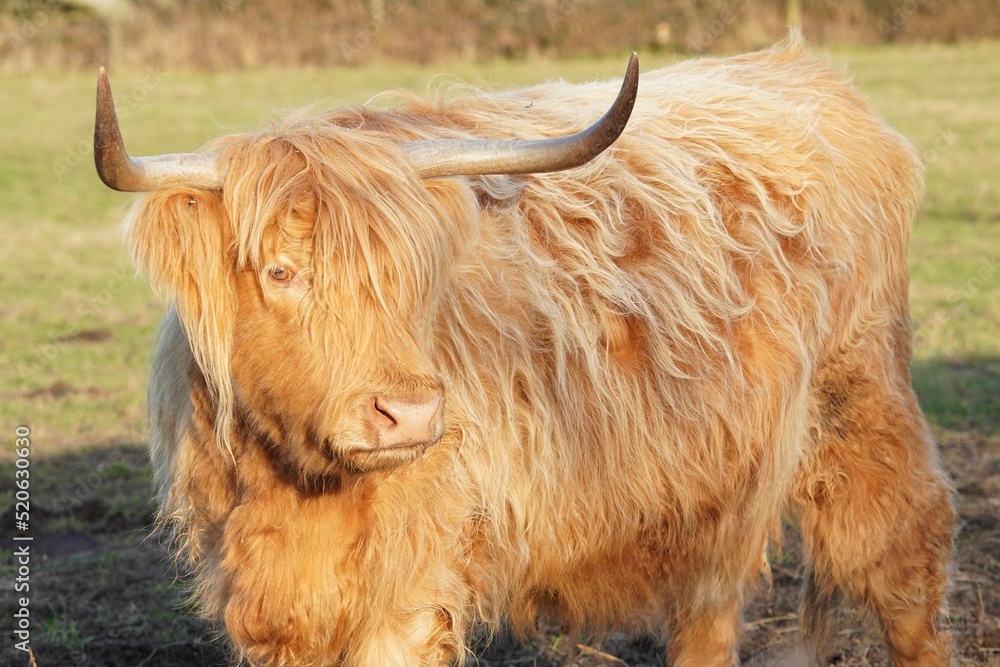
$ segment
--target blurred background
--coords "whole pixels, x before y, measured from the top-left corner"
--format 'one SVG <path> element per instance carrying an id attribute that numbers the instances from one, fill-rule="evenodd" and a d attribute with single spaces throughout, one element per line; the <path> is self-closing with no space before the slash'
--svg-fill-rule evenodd
<path id="1" fill-rule="evenodd" d="M 115 64 L 158 69 L 211 69 L 361 65 L 385 59 L 425 64 L 454 58 L 477 60 L 498 58 L 602 56 L 638 48 L 689 53 L 755 49 L 781 38 L 787 23 L 801 23 L 811 43 L 829 45 L 964 41 L 1000 37 L 1000 4 L 995 0 L 476 0 L 3 0 L 0 4 L 0 69 L 10 71 L 88 67 L 111 56 Z"/>

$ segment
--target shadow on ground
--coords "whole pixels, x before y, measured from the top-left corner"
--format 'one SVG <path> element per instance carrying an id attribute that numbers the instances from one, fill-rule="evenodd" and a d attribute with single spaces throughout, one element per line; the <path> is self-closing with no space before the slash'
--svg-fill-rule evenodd
<path id="1" fill-rule="evenodd" d="M 985 433 L 1000 434 L 1000 358 L 988 357 L 959 359 L 939 358 L 914 363 L 911 370 L 913 384 L 925 413 L 932 424 L 942 429 L 961 430 L 966 431 L 973 430 Z"/>
<path id="2" fill-rule="evenodd" d="M 24 535 L 32 535 L 29 592 L 13 592 L 18 574 L 9 530 L 0 542 L 3 557 L 0 617 L 11 620 L 22 595 L 30 597 L 30 642 L 38 667 L 165 667 L 227 665 L 224 647 L 213 640 L 213 630 L 194 618 L 163 547 L 149 532 L 153 519 L 148 458 L 142 445 L 99 448 L 32 460 L 30 524 Z M 958 490 L 961 526 L 958 532 L 950 620 L 957 641 L 959 665 L 1000 665 L 1000 359 L 958 362 L 937 360 L 913 367 L 914 383 L 940 441 L 943 460 Z M 794 648 L 798 621 L 796 606 L 801 575 L 801 553 L 795 532 L 790 530 L 783 550 L 772 555 L 774 582 L 748 609 L 740 659 L 748 666 L 781 665 Z M 479 651 L 480 666 L 533 665 L 548 666 L 663 665 L 663 650 L 652 642 L 630 642 L 612 636 L 601 641 L 567 637 L 550 630 L 522 644 L 501 636 Z M 862 621 L 858 609 L 845 609 L 830 652 L 830 664 L 864 667 L 889 664 L 876 630 Z M 13 463 L 0 462 L 0 506 L 5 526 L 13 526 Z M 6 630 L 0 667 L 29 666 L 28 654 L 15 650 Z"/>

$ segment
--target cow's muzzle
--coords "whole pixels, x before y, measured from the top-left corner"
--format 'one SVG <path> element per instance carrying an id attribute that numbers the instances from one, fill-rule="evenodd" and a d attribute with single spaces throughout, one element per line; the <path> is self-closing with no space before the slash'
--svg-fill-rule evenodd
<path id="1" fill-rule="evenodd" d="M 425 396 L 375 395 L 369 402 L 365 416 L 377 437 L 377 448 L 382 449 L 396 449 L 431 445 L 440 439 L 444 431 L 444 395 L 440 390 Z"/>

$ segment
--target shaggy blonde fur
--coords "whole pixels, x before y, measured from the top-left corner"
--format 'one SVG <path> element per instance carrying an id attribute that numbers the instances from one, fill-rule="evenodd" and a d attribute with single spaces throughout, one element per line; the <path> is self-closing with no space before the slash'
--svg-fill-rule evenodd
<path id="1" fill-rule="evenodd" d="M 954 522 L 949 489 L 910 386 L 906 244 L 922 187 L 921 166 L 907 142 L 881 122 L 841 78 L 794 43 L 730 59 L 690 61 L 642 76 L 635 110 L 624 134 L 611 148 L 584 166 L 549 175 L 418 179 L 398 143 L 436 137 L 530 138 L 566 134 L 590 124 L 615 96 L 615 84 L 552 84 L 498 96 L 473 96 L 434 102 L 406 98 L 391 111 L 356 108 L 324 115 L 296 115 L 258 133 L 224 137 L 208 148 L 221 153 L 228 173 L 222 192 L 157 191 L 138 202 L 127 223 L 134 255 L 175 303 L 163 326 L 151 387 L 153 451 L 162 517 L 174 528 L 205 616 L 222 622 L 240 656 L 254 665 L 416 666 L 462 663 L 477 623 L 529 632 L 542 617 L 591 632 L 614 628 L 664 638 L 674 666 L 735 665 L 743 600 L 766 570 L 766 547 L 787 510 L 800 519 L 811 567 L 804 605 L 804 641 L 820 660 L 828 605 L 838 590 L 866 605 L 883 624 L 895 665 L 946 665 L 951 641 L 938 626 Z M 373 445 L 359 408 L 379 394 L 422 395 L 437 390 L 446 397 L 445 434 L 434 446 L 385 453 Z"/>

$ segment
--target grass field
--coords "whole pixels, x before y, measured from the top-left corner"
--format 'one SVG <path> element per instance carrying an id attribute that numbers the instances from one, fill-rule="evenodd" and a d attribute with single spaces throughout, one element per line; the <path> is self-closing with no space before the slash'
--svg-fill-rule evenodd
<path id="1" fill-rule="evenodd" d="M 144 443 L 144 392 L 155 331 L 164 306 L 135 275 L 117 228 L 131 197 L 105 189 L 92 167 L 93 74 L 49 74 L 0 78 L 0 293 L 3 305 L 0 321 L 0 507 L 4 507 L 3 632 L 0 665 L 27 665 L 24 654 L 12 651 L 7 625 L 11 612 L 13 497 L 12 444 L 16 425 L 28 425 L 32 434 L 32 530 L 46 558 L 32 563 L 32 640 L 40 667 L 77 664 L 108 665 L 218 664 L 221 653 L 207 642 L 210 634 L 189 617 L 155 542 L 145 539 L 151 514 Z M 876 108 L 915 143 L 927 167 L 927 195 L 913 234 L 911 299 L 915 325 L 914 382 L 961 496 L 962 527 L 951 613 L 963 665 L 1000 665 L 1000 410 L 1000 43 L 837 50 L 823 56 L 848 70 Z M 314 103 L 320 108 L 363 101 L 392 85 L 420 91 L 460 79 L 486 90 L 560 77 L 573 81 L 621 75 L 624 57 L 604 60 L 500 62 L 494 64 L 238 73 L 111 72 L 126 141 L 133 154 L 189 151 L 218 134 L 252 127 L 284 110 Z M 794 633 L 795 549 L 777 556 L 774 596 L 751 609 L 743 658 L 751 665 L 787 645 Z M 554 640 L 533 646 L 539 664 L 618 664 L 586 645 L 574 659 L 573 642 Z M 868 633 L 838 636 L 839 664 L 887 664 Z M 653 659 L 655 651 L 636 645 L 602 647 L 632 665 Z M 504 664 L 511 654 L 493 652 L 482 664 Z M 642 56 L 644 70 L 668 60 L 667 56 Z"/>

